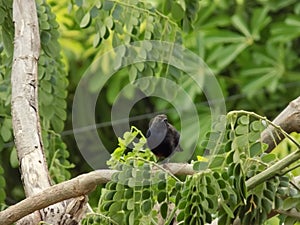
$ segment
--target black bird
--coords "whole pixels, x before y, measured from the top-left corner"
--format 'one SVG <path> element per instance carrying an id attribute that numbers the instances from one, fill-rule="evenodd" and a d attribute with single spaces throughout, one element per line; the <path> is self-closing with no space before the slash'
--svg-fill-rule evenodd
<path id="1" fill-rule="evenodd" d="M 167 116 L 163 114 L 154 117 L 149 123 L 149 128 L 146 133 L 147 143 L 148 146 L 151 150 L 159 159 L 163 159 L 167 158 L 177 151 L 182 151 L 182 150 L 179 144 L 180 135 L 178 131 L 169 123 L 168 124 Z"/>

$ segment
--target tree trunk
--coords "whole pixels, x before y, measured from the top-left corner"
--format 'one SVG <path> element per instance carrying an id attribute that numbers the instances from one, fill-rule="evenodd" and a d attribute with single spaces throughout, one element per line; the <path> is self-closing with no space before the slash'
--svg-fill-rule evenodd
<path id="1" fill-rule="evenodd" d="M 12 108 L 13 129 L 21 174 L 26 197 L 32 196 L 51 186 L 47 164 L 45 159 L 40 126 L 38 108 L 38 62 L 40 47 L 40 38 L 37 14 L 35 0 L 24 1 L 20 0 L 14 0 L 13 5 L 13 18 L 15 25 L 14 53 L 11 78 L 12 90 L 12 98 L 11 102 Z M 86 197 L 82 197 L 76 199 L 57 203 L 34 213 L 19 221 L 18 224 L 36 224 L 41 220 L 53 225 L 60 224 L 77 224 L 86 208 Z"/>

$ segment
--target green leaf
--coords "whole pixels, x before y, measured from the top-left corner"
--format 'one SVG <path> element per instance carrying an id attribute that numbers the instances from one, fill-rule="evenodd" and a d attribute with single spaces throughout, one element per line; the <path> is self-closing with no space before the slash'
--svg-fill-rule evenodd
<path id="1" fill-rule="evenodd" d="M 112 29 L 114 26 L 114 22 L 112 17 L 110 16 L 108 17 L 106 17 L 104 23 L 108 29 Z"/>
<path id="2" fill-rule="evenodd" d="M 46 106 L 48 106 L 52 105 L 52 103 L 54 99 L 53 95 L 50 94 L 45 92 L 43 89 L 39 89 L 39 98 L 42 104 Z"/>
<path id="3" fill-rule="evenodd" d="M 41 89 L 44 89 L 42 90 L 50 94 L 52 93 L 52 86 L 50 82 L 46 80 L 42 80 L 41 79 L 40 84 Z"/>
<path id="4" fill-rule="evenodd" d="M 55 113 L 60 119 L 64 121 L 65 119 L 66 121 L 67 115 L 66 110 L 61 108 L 55 108 Z"/>
<path id="5" fill-rule="evenodd" d="M 119 201 L 115 201 L 110 207 L 110 209 L 109 207 L 110 212 L 117 212 L 121 210 L 122 209 L 122 205 Z"/>
<path id="6" fill-rule="evenodd" d="M 227 214 L 230 218 L 234 218 L 234 216 L 233 212 L 227 205 L 227 204 L 222 201 L 220 201 L 222 207 Z"/>
<path id="7" fill-rule="evenodd" d="M 236 59 L 236 57 L 248 47 L 248 44 L 245 39 L 245 42 L 238 44 L 232 44 L 224 47 L 220 46 L 213 51 L 211 55 L 210 54 L 207 60 L 209 64 L 210 63 L 216 62 L 217 66 L 217 69 L 220 70 L 224 69 L 227 66 L 234 60 Z"/>
<path id="8" fill-rule="evenodd" d="M 4 174 L 1 174 L 0 179 L 0 191 L 3 187 L 4 189 L 6 185 L 6 182 L 3 176 L 2 175 Z M 0 168 L 3 170 L 3 169 L 1 166 Z M 1 201 L 0 200 L 0 202 L 1 202 Z"/>
<path id="9" fill-rule="evenodd" d="M 225 161 L 225 157 L 220 155 L 216 155 L 218 156 L 215 156 L 209 164 L 209 168 L 212 168 L 210 169 L 221 167 Z"/>
<path id="10" fill-rule="evenodd" d="M 248 135 L 246 134 L 242 135 L 241 135 L 235 138 L 233 142 L 233 147 L 236 151 L 238 149 L 242 151 L 242 152 L 246 150 L 245 149 L 249 148 L 248 147 Z"/>
<path id="11" fill-rule="evenodd" d="M 134 199 L 129 199 L 127 202 L 127 209 L 129 210 L 133 210 L 134 208 L 134 203 L 135 205 Z"/>
<path id="12" fill-rule="evenodd" d="M 222 43 L 240 43 L 245 41 L 245 37 L 231 31 L 225 30 L 206 30 L 208 31 L 204 31 L 204 35 L 207 45 L 214 45 Z"/>
<path id="13" fill-rule="evenodd" d="M 51 123 L 53 127 L 54 131 L 58 132 L 58 133 L 62 132 L 64 127 L 64 123 L 60 118 L 55 115 L 54 114 L 53 120 L 52 118 Z"/>
<path id="14" fill-rule="evenodd" d="M 145 201 L 144 201 L 141 206 L 141 210 L 144 215 L 147 215 L 151 212 L 152 208 L 152 203 L 150 199 Z"/>
<path id="15" fill-rule="evenodd" d="M 147 189 L 144 189 L 142 193 L 142 199 L 144 200 L 152 198 L 151 197 L 151 191 Z"/>
<path id="16" fill-rule="evenodd" d="M 286 198 L 283 202 L 283 210 L 289 210 L 296 207 L 299 203 L 299 199 L 297 198 L 287 197 L 289 198 Z"/>
<path id="17" fill-rule="evenodd" d="M 112 219 L 118 224 L 124 224 L 124 221 L 125 217 L 124 212 L 120 211 L 122 212 L 110 211 L 110 214 L 109 214 L 111 218 Z"/>
<path id="18" fill-rule="evenodd" d="M 233 150 L 229 152 L 226 158 L 226 162 L 227 164 L 231 164 L 233 161 L 233 159 L 235 151 Z"/>
<path id="19" fill-rule="evenodd" d="M 258 120 L 254 121 L 253 121 L 250 126 L 251 130 L 258 132 L 263 131 L 261 130 L 265 129 L 264 124 L 263 126 L 262 121 Z"/>
<path id="20" fill-rule="evenodd" d="M 239 15 L 235 14 L 232 18 L 232 22 L 235 27 L 242 33 L 247 37 L 250 37 L 251 35 L 249 30 L 244 19 Z"/>
<path id="21" fill-rule="evenodd" d="M 248 126 L 242 125 L 238 125 L 235 130 L 236 135 L 241 135 L 249 133 L 248 132 Z"/>
<path id="22" fill-rule="evenodd" d="M 293 15 L 289 15 L 285 20 L 285 22 L 287 25 L 294 26 L 299 28 L 300 26 L 300 20 L 299 16 Z"/>
<path id="23" fill-rule="evenodd" d="M 110 30 L 106 27 L 104 25 L 103 30 L 104 31 L 106 32 L 102 33 L 101 33 L 103 38 L 106 39 L 110 36 Z"/>
<path id="24" fill-rule="evenodd" d="M 272 153 L 268 153 L 270 154 L 264 154 L 261 156 L 261 160 L 266 163 L 267 163 L 275 162 L 276 158 L 276 155 Z"/>
<path id="25" fill-rule="evenodd" d="M 160 208 L 160 212 L 163 218 L 166 219 L 168 214 L 168 205 L 165 201 L 164 204 L 163 202 Z"/>
<path id="26" fill-rule="evenodd" d="M 4 189 L 0 189 L 0 203 L 3 203 L 5 201 L 6 197 L 5 190 Z"/>
<path id="27" fill-rule="evenodd" d="M 78 7 L 82 7 L 83 3 L 83 0 L 75 0 L 75 2 Z"/>
<path id="28" fill-rule="evenodd" d="M 2 30 L 2 40 L 4 47 L 6 53 L 9 57 L 12 56 L 14 47 L 13 45 L 14 41 L 13 40 L 13 36 L 11 35 L 10 34 L 9 30 L 11 29 L 5 26 L 1 26 Z"/>
<path id="29" fill-rule="evenodd" d="M 202 162 L 198 161 L 193 164 L 193 169 L 196 171 L 200 171 L 206 169 L 208 166 L 208 162 L 206 162 L 200 161 Z"/>
<path id="30" fill-rule="evenodd" d="M 94 38 L 93 43 L 93 47 L 95 48 L 99 46 L 101 44 L 102 40 L 102 39 L 99 32 L 97 32 Z"/>
<path id="31" fill-rule="evenodd" d="M 179 21 L 183 19 L 185 13 L 184 10 L 181 5 L 177 4 L 178 3 L 174 3 L 173 2 L 171 11 L 172 17 L 173 17 L 175 21 Z"/>
<path id="32" fill-rule="evenodd" d="M 272 26 L 270 31 L 271 31 L 272 36 L 269 39 L 275 42 L 288 42 L 299 36 L 300 32 L 300 30 L 299 29 L 295 29 L 295 26 L 288 26 L 287 24 L 283 23 L 277 23 Z"/>
<path id="33" fill-rule="evenodd" d="M 94 5 L 90 11 L 90 14 L 91 18 L 96 18 L 99 14 L 99 8 L 98 8 L 95 6 Z"/>
<path id="34" fill-rule="evenodd" d="M 248 115 L 244 115 L 242 116 L 238 119 L 238 123 L 244 125 L 248 125 L 249 123 L 249 116 Z"/>
<path id="35" fill-rule="evenodd" d="M 253 158 L 253 157 L 261 154 L 262 152 L 262 147 L 260 142 L 255 142 L 257 143 L 252 144 L 250 148 L 250 157 Z"/>
<path id="36" fill-rule="evenodd" d="M 275 69 L 272 67 L 259 67 L 255 68 L 245 69 L 241 71 L 241 75 L 246 76 L 251 76 L 260 75 L 262 76 L 269 73 L 273 71 Z"/>
<path id="37" fill-rule="evenodd" d="M 12 135 L 11 131 L 12 129 L 12 122 L 10 118 L 5 118 L 1 127 L 0 131 L 2 138 L 4 142 L 8 142 L 11 139 Z"/>
<path id="38" fill-rule="evenodd" d="M 18 160 L 16 148 L 14 147 L 11 152 L 10 157 L 10 163 L 13 169 L 14 168 L 18 168 L 19 164 L 19 161 Z"/>
<path id="39" fill-rule="evenodd" d="M 164 201 L 165 201 L 166 197 L 167 197 L 167 193 L 163 191 L 160 191 L 158 194 L 157 199 L 158 203 L 160 203 Z"/>
<path id="40" fill-rule="evenodd" d="M 44 31 L 46 30 L 50 30 L 51 28 L 50 23 L 47 21 L 41 21 L 40 25 L 40 29 Z"/>
<path id="41" fill-rule="evenodd" d="M 55 111 L 54 113 L 54 108 L 50 105 L 46 105 L 48 106 L 44 106 L 40 107 L 40 112 L 43 118 L 48 121 L 52 119 L 54 115 Z"/>
<path id="42" fill-rule="evenodd" d="M 129 70 L 129 81 L 132 83 L 136 80 L 138 72 L 136 66 L 132 65 L 131 66 Z"/>
<path id="43" fill-rule="evenodd" d="M 42 44 L 46 44 L 50 42 L 51 38 L 52 37 L 50 32 L 44 31 L 42 31 L 41 34 L 41 41 L 44 43 Z"/>
<path id="44" fill-rule="evenodd" d="M 264 8 L 260 8 L 254 9 L 253 15 L 251 21 L 251 26 L 252 36 L 255 38 L 253 39 L 259 40 L 260 38 L 260 32 L 272 21 L 271 17 L 268 16 L 269 8 L 267 7 L 262 7 Z"/>
<path id="45" fill-rule="evenodd" d="M 243 91 L 245 94 L 246 92 L 249 97 L 253 97 L 257 92 L 257 91 L 266 86 L 268 86 L 275 81 L 276 81 L 275 72 L 274 70 L 274 73 L 270 73 L 266 75 L 256 79 L 252 82 L 249 82 L 249 84 L 245 86 L 244 85 Z"/>
<path id="46" fill-rule="evenodd" d="M 81 28 L 85 28 L 88 27 L 91 21 L 91 17 L 90 12 L 87 12 L 83 17 L 81 21 L 80 22 L 80 26 Z"/>

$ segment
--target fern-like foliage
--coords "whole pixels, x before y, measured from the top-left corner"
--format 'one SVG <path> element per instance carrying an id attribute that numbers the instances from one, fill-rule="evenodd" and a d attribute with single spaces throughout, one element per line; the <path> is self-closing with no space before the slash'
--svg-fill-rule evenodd
<path id="1" fill-rule="evenodd" d="M 66 119 L 66 109 L 67 105 L 66 101 L 68 81 L 61 54 L 61 48 L 58 41 L 59 37 L 58 24 L 56 20 L 55 14 L 53 14 L 50 7 L 46 1 L 42 0 L 37 1 L 37 11 L 39 20 L 39 24 L 41 41 L 41 49 L 38 67 L 39 83 L 39 110 L 41 118 L 43 142 L 45 147 L 47 160 L 49 167 L 50 175 L 55 182 L 60 182 L 69 179 L 70 177 L 69 169 L 74 167 L 68 160 L 69 154 L 64 143 L 59 134 L 64 128 L 64 122 Z"/>
<path id="2" fill-rule="evenodd" d="M 182 1 L 167 1 L 164 3 L 157 3 L 158 5 L 145 1 L 134 0 L 124 1 L 113 0 L 107 1 L 75 1 L 76 18 L 80 27 L 91 33 L 93 47 L 99 47 L 100 51 L 115 48 L 119 46 L 141 41 L 146 40 L 158 40 L 173 43 L 182 43 L 183 32 L 190 30 L 198 12 L 199 6 L 199 1 L 190 0 Z M 119 68 L 123 65 L 127 65 L 126 61 L 128 57 L 138 57 L 142 62 L 132 64 L 127 66 L 128 71 L 125 76 L 116 78 L 112 81 L 114 84 L 107 87 L 108 96 L 112 93 L 113 98 L 108 97 L 108 102 L 112 104 L 115 96 L 122 88 L 118 83 L 130 82 L 132 83 L 141 77 L 148 76 L 165 76 L 170 75 L 178 82 L 182 82 L 182 72 L 169 65 L 162 64 L 160 60 L 151 60 L 151 62 L 145 62 L 149 55 L 160 57 L 156 50 L 150 51 L 154 47 L 150 45 L 142 47 L 140 51 L 129 51 L 126 49 L 116 52 L 116 58 L 112 59 L 115 68 Z M 93 86 L 98 87 L 96 82 Z M 148 85 L 143 86 L 148 88 Z"/>
<path id="3" fill-rule="evenodd" d="M 62 61 L 61 50 L 60 44 L 58 42 L 59 35 L 58 28 L 59 26 L 55 19 L 55 15 L 51 11 L 50 6 L 43 0 L 37 2 L 37 8 L 39 20 L 39 25 L 41 37 L 41 45 L 42 49 L 40 54 L 39 65 L 39 78 L 40 86 L 39 90 L 40 114 L 43 120 L 43 127 L 46 131 L 51 128 L 56 132 L 62 132 L 64 125 L 64 121 L 66 118 L 66 104 L 67 90 L 66 90 L 68 83 L 66 71 L 64 69 L 64 65 Z"/>
<path id="4" fill-rule="evenodd" d="M 216 124 L 216 129 L 207 136 L 207 141 L 203 141 L 207 152 L 211 151 L 210 155 L 199 156 L 199 161 L 194 162 L 195 174 L 188 176 L 182 181 L 170 174 L 162 166 L 155 164 L 155 158 L 145 145 L 145 138 L 136 128 L 132 128 L 130 132 L 126 132 L 123 138 L 119 138 L 119 146 L 113 154 L 109 164 L 112 168 L 117 170 L 110 181 L 102 191 L 97 211 L 93 214 L 88 215 L 83 224 L 155 224 L 159 223 L 170 224 L 173 220 L 180 224 L 207 224 L 217 219 L 219 225 L 242 224 L 264 224 L 272 213 L 287 212 L 279 218 L 293 225 L 297 218 L 287 213 L 291 209 L 298 210 L 299 204 L 299 191 L 298 184 L 292 182 L 292 176 L 289 172 L 289 168 L 280 169 L 275 167 L 278 163 L 282 164 L 287 158 L 279 159 L 272 153 L 264 153 L 267 146 L 259 141 L 261 132 L 269 125 L 274 126 L 277 132 L 292 138 L 265 118 L 250 112 L 238 111 L 229 113 L 225 119 L 220 120 L 220 124 Z M 271 175 L 266 175 L 265 179 L 250 186 L 249 182 L 269 169 Z M 300 156 L 296 155 L 295 162 Z M 129 145 L 133 150 L 128 149 Z"/>
<path id="5" fill-rule="evenodd" d="M 221 201 L 220 207 L 218 213 L 219 224 L 231 224 L 238 221 L 242 224 L 263 224 L 268 218 L 269 214 L 273 211 L 280 210 L 286 197 L 290 195 L 292 189 L 294 194 L 299 192 L 289 183 L 291 177 L 279 169 L 274 168 L 274 171 L 270 171 L 271 176 L 266 176 L 265 180 L 257 183 L 254 187 L 248 188 L 247 184 L 250 178 L 253 180 L 255 176 L 266 170 L 279 161 L 275 154 L 271 153 L 267 154 L 263 152 L 267 149 L 266 144 L 260 142 L 260 138 L 261 132 L 269 126 L 273 126 L 275 129 L 274 134 L 283 134 L 297 144 L 294 140 L 281 129 L 273 124 L 265 118 L 249 112 L 239 111 L 228 113 L 226 123 L 226 128 L 224 133 L 218 132 L 211 134 L 214 144 L 211 152 L 213 153 L 210 157 L 207 167 L 216 172 L 218 171 L 219 176 L 224 184 L 231 184 L 228 186 L 222 185 L 225 189 L 220 193 Z M 196 162 L 194 167 L 199 168 L 201 162 Z M 226 201 L 224 196 L 231 201 Z M 220 140 L 221 135 L 225 136 Z M 297 161 L 296 157 L 293 161 Z"/>

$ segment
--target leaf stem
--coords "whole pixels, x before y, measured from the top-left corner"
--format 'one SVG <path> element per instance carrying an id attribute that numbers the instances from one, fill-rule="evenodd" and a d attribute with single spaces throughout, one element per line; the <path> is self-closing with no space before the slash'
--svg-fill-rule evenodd
<path id="1" fill-rule="evenodd" d="M 126 7 L 142 12 L 144 12 L 155 17 L 159 16 L 164 19 L 168 21 L 176 27 L 178 27 L 178 25 L 167 16 L 163 14 L 157 10 L 155 10 L 155 12 L 150 11 L 150 10 L 139 7 L 135 6 L 137 5 L 131 5 L 133 4 L 126 3 L 122 1 L 116 0 L 112 0 L 112 2 L 117 3 Z"/>
<path id="2" fill-rule="evenodd" d="M 281 170 L 287 167 L 291 164 L 295 162 L 300 159 L 300 149 L 297 150 L 274 164 L 265 170 L 251 178 L 246 181 L 246 185 L 248 190 L 252 189 L 263 182 L 279 174 Z"/>
<path id="3" fill-rule="evenodd" d="M 150 161 L 140 157 L 131 157 L 127 159 L 133 158 L 131 159 L 138 159 L 142 161 L 146 162 L 160 169 L 168 174 L 178 182 L 182 183 L 182 181 L 181 181 L 174 175 L 169 171 L 156 163 L 152 161 Z"/>
<path id="4" fill-rule="evenodd" d="M 228 113 L 227 116 L 234 114 L 239 114 L 250 115 L 256 118 L 266 122 L 267 124 L 272 126 L 276 129 L 280 131 L 283 135 L 293 142 L 297 147 L 299 150 L 300 148 L 300 144 L 291 136 L 279 126 L 275 124 L 271 121 L 269 120 L 265 117 L 259 115 L 253 112 L 251 112 L 243 110 L 236 110 Z"/>

